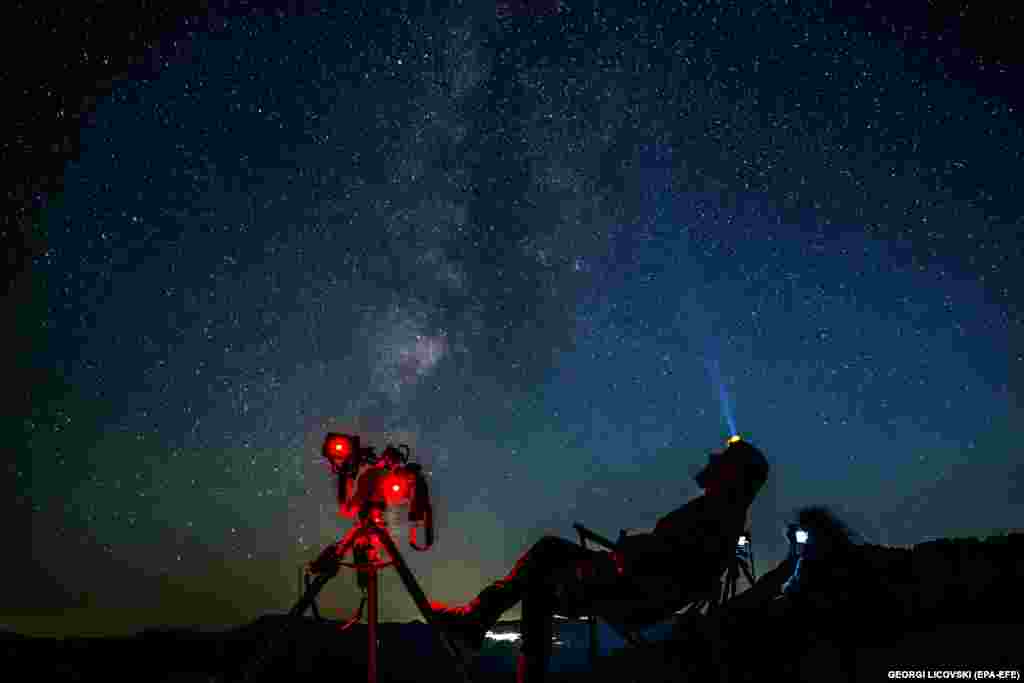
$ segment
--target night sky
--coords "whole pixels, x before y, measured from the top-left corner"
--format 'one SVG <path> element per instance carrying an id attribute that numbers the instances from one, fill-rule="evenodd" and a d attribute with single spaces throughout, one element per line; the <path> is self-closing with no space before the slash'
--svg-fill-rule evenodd
<path id="1" fill-rule="evenodd" d="M 936 537 L 995 533 L 1021 525 L 1023 458 L 1012 426 L 1020 421 L 1021 334 L 1022 178 L 1024 155 L 1019 100 L 993 66 L 935 33 L 898 40 L 868 25 L 779 3 L 593 4 L 567 2 L 555 13 L 481 4 L 474 9 L 323 10 L 300 16 L 223 16 L 164 40 L 171 48 L 113 83 L 80 127 L 80 152 L 63 168 L 63 191 L 46 197 L 38 226 L 45 241 L 14 323 L 23 350 L 16 363 L 32 372 L 32 400 L 7 413 L 17 495 L 4 506 L 27 512 L 31 552 L 12 553 L 0 603 L 0 627 L 48 635 L 129 633 L 148 626 L 223 627 L 289 608 L 296 598 L 299 567 L 345 531 L 318 448 L 327 430 L 359 433 L 367 444 L 406 443 L 430 473 L 439 529 L 432 551 L 405 553 L 430 599 L 463 603 L 545 532 L 572 538 L 575 520 L 613 537 L 620 528 L 645 528 L 699 492 L 690 477 L 735 428 L 767 455 L 774 469 L 752 512 L 754 547 L 762 571 L 782 558 L 784 524 L 801 504 L 830 503 L 872 543 L 909 544 Z M 382 575 L 382 621 L 407 621 L 419 615 L 391 569 Z M 319 601 L 329 616 L 346 617 L 359 602 L 353 573 L 342 573 Z"/>

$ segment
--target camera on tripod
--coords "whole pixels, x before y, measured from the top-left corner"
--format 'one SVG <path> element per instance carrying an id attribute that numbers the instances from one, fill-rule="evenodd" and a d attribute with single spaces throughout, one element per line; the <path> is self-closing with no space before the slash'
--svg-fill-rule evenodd
<path id="1" fill-rule="evenodd" d="M 340 514 L 349 518 L 365 519 L 372 516 L 378 522 L 386 509 L 397 506 L 409 506 L 408 519 L 410 523 L 410 545 L 416 550 L 427 550 L 434 542 L 432 510 L 427 483 L 420 464 L 410 461 L 411 451 L 407 445 L 388 445 L 379 455 L 373 448 L 362 446 L 358 436 L 331 432 L 327 434 L 322 447 L 322 454 L 337 477 L 337 497 Z M 417 545 L 416 537 L 418 524 L 425 528 L 426 546 Z"/>
<path id="2" fill-rule="evenodd" d="M 420 464 L 410 462 L 411 452 L 408 446 L 388 446 L 379 454 L 372 448 L 362 446 L 358 436 L 331 432 L 324 438 L 321 453 L 337 480 L 338 513 L 358 520 L 340 540 L 325 547 L 318 557 L 303 568 L 304 591 L 288 615 L 291 620 L 299 618 L 310 608 L 319 619 L 315 598 L 323 588 L 343 567 L 358 570 L 357 582 L 364 595 L 354 616 L 339 628 L 343 631 L 361 619 L 363 606 L 368 606 L 367 623 L 368 650 L 367 659 L 367 682 L 376 683 L 379 609 L 379 570 L 392 566 L 427 623 L 434 627 L 466 683 L 472 683 L 467 666 L 461 659 L 455 643 L 439 622 L 425 594 L 405 561 L 384 521 L 384 513 L 392 507 L 408 505 L 410 528 L 409 544 L 417 551 L 429 550 L 434 541 L 433 515 L 428 486 Z M 421 546 L 416 543 L 417 524 L 426 530 L 426 544 Z M 351 551 L 354 559 L 353 563 L 342 561 Z"/>

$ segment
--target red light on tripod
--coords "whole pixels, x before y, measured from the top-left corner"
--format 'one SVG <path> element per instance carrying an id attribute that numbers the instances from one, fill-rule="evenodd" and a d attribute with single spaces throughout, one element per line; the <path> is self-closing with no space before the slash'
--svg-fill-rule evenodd
<path id="1" fill-rule="evenodd" d="M 411 500 L 411 488 L 408 477 L 405 473 L 398 471 L 388 472 L 388 474 L 380 480 L 380 493 L 386 502 L 390 505 L 398 505 L 406 503 Z"/>
<path id="2" fill-rule="evenodd" d="M 331 433 L 326 436 L 323 448 L 323 456 L 333 463 L 338 464 L 346 460 L 354 454 L 358 449 L 358 438 L 342 434 Z"/>
<path id="3" fill-rule="evenodd" d="M 352 451 L 351 444 L 348 439 L 342 438 L 337 438 L 330 443 L 330 451 L 333 457 L 343 459 L 348 457 Z"/>

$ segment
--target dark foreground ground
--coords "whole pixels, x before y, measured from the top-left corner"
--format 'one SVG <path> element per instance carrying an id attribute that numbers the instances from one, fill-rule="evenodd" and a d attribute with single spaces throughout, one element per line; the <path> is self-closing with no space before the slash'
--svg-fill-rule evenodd
<path id="1" fill-rule="evenodd" d="M 108 681 L 115 680 L 185 682 L 241 680 L 238 670 L 258 652 L 268 653 L 249 681 L 365 680 L 366 633 L 362 624 L 343 634 L 330 625 L 306 621 L 292 636 L 268 639 L 280 626 L 280 618 L 266 617 L 250 625 L 224 633 L 177 631 L 144 632 L 133 638 L 52 640 L 9 636 L 2 642 L 3 666 L 0 679 L 7 681 Z M 1013 670 L 1019 676 L 1024 664 L 1023 623 L 928 625 L 912 632 L 889 633 L 869 644 L 849 645 L 827 634 L 802 632 L 764 634 L 763 648 L 752 642 L 729 655 L 730 680 L 865 681 L 893 680 L 890 671 Z M 588 667 L 584 624 L 565 625 L 562 646 L 555 648 L 553 682 L 634 681 L 652 682 L 717 680 L 716 670 L 707 668 L 706 648 L 697 641 L 667 637 L 643 652 L 630 648 L 605 651 L 593 672 Z M 458 680 L 453 667 L 427 627 L 416 624 L 382 624 L 379 683 Z M 476 683 L 510 683 L 513 679 L 515 646 L 491 645 L 477 662 Z M 878 623 L 864 625 L 884 632 L 885 614 L 878 614 Z"/>
<path id="2" fill-rule="evenodd" d="M 791 571 L 785 563 L 764 575 L 752 589 L 729 602 L 714 620 L 704 617 L 646 632 L 651 644 L 643 648 L 623 647 L 604 624 L 596 666 L 588 662 L 588 625 L 580 622 L 558 622 L 550 681 L 555 682 L 678 683 L 686 680 L 731 683 L 754 681 L 1022 680 L 1024 657 L 1024 535 L 1014 534 L 983 543 L 973 539 L 926 542 L 909 551 L 863 549 L 857 571 L 841 580 L 843 564 L 828 565 L 830 580 L 803 600 L 778 599 L 776 580 Z M 229 682 L 240 681 L 366 681 L 367 630 L 363 623 L 341 632 L 337 623 L 306 619 L 292 623 L 280 616 L 265 616 L 250 624 L 222 632 L 148 630 L 127 639 L 38 639 L 0 632 L 0 682 L 37 681 Z M 421 622 L 379 625 L 379 683 L 459 681 L 455 667 L 432 629 Z M 516 643 L 490 641 L 476 663 L 475 683 L 513 682 Z M 500 623 L 494 631 L 517 632 L 516 623 Z"/>

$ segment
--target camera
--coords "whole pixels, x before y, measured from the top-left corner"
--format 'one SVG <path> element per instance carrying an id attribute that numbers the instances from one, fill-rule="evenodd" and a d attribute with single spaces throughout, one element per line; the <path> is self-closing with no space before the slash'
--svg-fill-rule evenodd
<path id="1" fill-rule="evenodd" d="M 420 464 L 410 461 L 411 451 L 407 445 L 389 445 L 379 454 L 371 447 L 362 446 L 359 436 L 330 432 L 325 438 L 321 452 L 337 479 L 337 497 L 340 514 L 347 517 L 365 519 L 370 516 L 379 521 L 384 511 L 395 506 L 409 506 L 408 520 L 414 525 L 410 527 L 410 544 L 416 549 L 427 549 L 416 544 L 416 524 L 422 524 L 426 531 L 426 548 L 433 543 L 433 519 L 428 487 Z"/>

